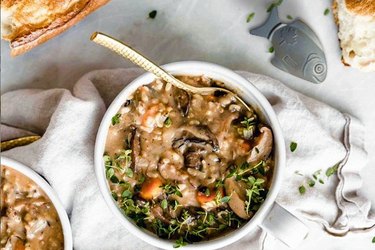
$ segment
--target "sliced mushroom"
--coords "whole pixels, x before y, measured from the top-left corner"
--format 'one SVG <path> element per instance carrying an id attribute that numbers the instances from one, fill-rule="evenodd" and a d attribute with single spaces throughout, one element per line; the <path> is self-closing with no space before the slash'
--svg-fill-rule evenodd
<path id="1" fill-rule="evenodd" d="M 163 209 L 158 205 L 155 206 L 151 208 L 151 213 L 154 217 L 159 219 L 163 222 L 167 224 L 169 224 L 169 220 L 164 216 Z"/>
<path id="2" fill-rule="evenodd" d="M 181 128 L 180 127 L 179 135 L 173 142 L 172 147 L 175 149 L 179 149 L 181 153 L 185 152 L 187 148 L 191 147 L 193 145 L 199 146 L 203 146 L 210 145 L 213 151 L 217 151 L 219 150 L 219 146 L 218 141 L 214 134 L 211 132 L 207 126 L 185 126 Z"/>
<path id="3" fill-rule="evenodd" d="M 191 98 L 188 92 L 186 92 L 186 91 L 176 87 L 173 87 L 173 95 L 175 102 L 177 105 L 177 107 L 180 111 L 183 116 L 187 116 L 188 113 L 190 108 L 190 102 Z"/>
<path id="4" fill-rule="evenodd" d="M 168 206 L 168 214 L 169 214 L 171 218 L 177 218 L 179 216 L 182 209 L 181 207 L 177 207 L 176 209 L 172 208 L 174 207 Z"/>
<path id="5" fill-rule="evenodd" d="M 126 148 L 130 148 L 132 151 L 132 165 L 131 165 L 135 172 L 138 172 L 138 170 L 136 166 L 138 165 L 137 162 L 139 158 L 139 156 L 141 152 L 140 133 L 139 132 L 135 126 L 130 126 L 128 131 L 124 131 L 127 133 L 125 142 L 125 146 Z"/>
<path id="6" fill-rule="evenodd" d="M 207 141 L 199 138 L 190 138 L 187 136 L 182 136 L 184 137 L 174 140 L 172 146 L 174 149 L 178 149 L 182 154 L 190 148 L 195 146 L 197 149 L 199 146 L 203 147 L 207 145 L 213 146 Z"/>
<path id="7" fill-rule="evenodd" d="M 247 160 L 247 162 L 251 164 L 255 164 L 264 159 L 268 157 L 272 150 L 273 142 L 273 137 L 272 132 L 269 128 L 265 127 L 259 128 L 261 133 L 255 140 L 256 143 L 254 147 L 253 147 Z"/>
<path id="8" fill-rule="evenodd" d="M 237 112 L 233 113 L 231 113 L 225 117 L 225 120 L 223 121 L 221 126 L 221 130 L 226 132 L 229 131 L 232 126 L 233 121 L 235 121 L 239 116 Z"/>
<path id="9" fill-rule="evenodd" d="M 202 161 L 203 160 L 202 153 L 202 148 L 192 147 L 184 155 L 184 161 L 185 167 L 190 168 L 196 169 L 197 170 L 201 170 L 203 166 Z"/>
<path id="10" fill-rule="evenodd" d="M 236 214 L 240 217 L 244 219 L 249 219 L 250 217 L 246 212 L 245 208 L 246 208 L 245 200 L 246 198 L 246 193 L 244 189 L 242 188 L 240 184 L 235 181 L 234 177 L 233 177 L 226 179 L 224 185 L 226 193 L 226 194 L 231 196 L 231 197 L 228 203 L 230 207 L 233 211 Z"/>

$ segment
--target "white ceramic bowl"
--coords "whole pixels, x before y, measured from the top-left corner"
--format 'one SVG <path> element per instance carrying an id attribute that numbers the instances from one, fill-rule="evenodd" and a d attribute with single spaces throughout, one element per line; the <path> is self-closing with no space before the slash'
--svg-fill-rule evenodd
<path id="1" fill-rule="evenodd" d="M 23 174 L 29 178 L 37 184 L 46 194 L 49 198 L 53 204 L 57 212 L 62 225 L 64 240 L 64 250 L 72 250 L 73 248 L 72 232 L 69 220 L 65 210 L 55 192 L 49 184 L 38 174 L 30 168 L 16 161 L 6 157 L 1 156 L 1 164 L 13 169 Z"/>
<path id="2" fill-rule="evenodd" d="M 249 222 L 240 228 L 225 235 L 212 240 L 199 242 L 185 246 L 184 249 L 214 249 L 223 247 L 237 241 L 262 223 L 271 209 L 273 205 L 281 184 L 281 180 L 285 164 L 285 145 L 281 129 L 276 116 L 270 104 L 257 88 L 244 78 L 231 70 L 211 63 L 190 61 L 170 63 L 162 67 L 174 75 L 183 75 L 196 76 L 203 75 L 224 82 L 226 87 L 236 92 L 249 104 L 254 107 L 263 120 L 272 128 L 274 139 L 274 146 L 275 166 L 273 174 L 272 184 L 266 199 L 260 208 Z M 145 73 L 134 80 L 123 89 L 114 100 L 108 109 L 104 116 L 98 131 L 95 148 L 95 167 L 100 189 L 108 206 L 126 228 L 132 233 L 141 239 L 157 247 L 168 249 L 173 249 L 174 241 L 166 240 L 162 239 L 148 231 L 135 225 L 133 221 L 124 216 L 124 214 L 116 204 L 111 195 L 108 183 L 106 179 L 103 157 L 108 129 L 111 123 L 111 118 L 117 113 L 121 106 L 136 89 L 141 86 L 152 82 L 156 78 L 150 73 Z"/>

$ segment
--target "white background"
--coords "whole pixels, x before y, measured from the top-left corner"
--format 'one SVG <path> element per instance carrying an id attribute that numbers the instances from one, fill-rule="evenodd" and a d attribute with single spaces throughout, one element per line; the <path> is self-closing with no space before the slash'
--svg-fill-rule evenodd
<path id="1" fill-rule="evenodd" d="M 340 52 L 337 37 L 337 30 L 331 14 L 324 16 L 323 11 L 332 4 L 326 0 L 313 1 L 309 0 L 285 0 L 279 9 L 279 15 L 285 22 L 287 15 L 301 18 L 316 32 L 324 46 L 328 63 L 328 76 L 324 83 L 317 85 L 298 79 L 279 70 L 270 64 L 272 54 L 267 52 L 271 45 L 266 39 L 249 35 L 248 30 L 264 21 L 266 17 L 266 9 L 270 1 L 260 0 L 200 0 L 164 0 L 160 1 L 128 0 L 114 0 L 68 31 L 26 54 L 15 58 L 10 58 L 8 44 L 1 42 L 1 88 L 2 92 L 23 88 L 71 88 L 82 74 L 95 69 L 125 67 L 132 66 L 129 62 L 125 61 L 113 53 L 90 42 L 89 38 L 92 32 L 101 31 L 112 35 L 126 42 L 139 50 L 159 64 L 185 60 L 199 60 L 217 63 L 235 70 L 244 70 L 267 75 L 280 80 L 290 87 L 359 118 L 366 126 L 367 148 L 369 155 L 369 162 L 362 172 L 364 184 L 361 193 L 375 203 L 375 73 L 365 73 L 343 66 L 340 61 Z M 317 225 L 311 223 L 312 233 L 299 249 L 316 249 L 317 244 L 324 249 L 359 249 L 357 244 L 368 242 L 368 249 L 375 247 L 370 241 L 374 235 L 366 234 L 350 236 L 345 238 L 335 238 L 326 236 Z M 154 20 L 148 18 L 148 13 L 155 8 L 158 12 Z M 255 11 L 255 17 L 250 23 L 246 23 L 247 14 Z"/>

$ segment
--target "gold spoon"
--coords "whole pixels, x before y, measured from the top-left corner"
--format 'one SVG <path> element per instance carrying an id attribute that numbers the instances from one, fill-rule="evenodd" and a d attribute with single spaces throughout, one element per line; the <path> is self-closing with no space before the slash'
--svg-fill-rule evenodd
<path id="1" fill-rule="evenodd" d="M 154 63 L 150 60 L 145 57 L 138 52 L 122 42 L 116 39 L 100 32 L 96 32 L 92 34 L 90 39 L 96 43 L 105 47 L 128 59 L 135 64 L 147 71 L 152 73 L 166 82 L 171 84 L 176 87 L 192 93 L 195 93 L 203 95 L 208 95 L 213 93 L 216 91 L 222 91 L 228 93 L 232 95 L 248 110 L 252 112 L 252 110 L 238 95 L 227 89 L 218 87 L 197 87 L 189 85 L 179 80 Z"/>
<path id="2" fill-rule="evenodd" d="M 19 146 L 24 146 L 29 144 L 40 139 L 42 137 L 40 136 L 27 136 L 23 137 L 1 142 L 1 151 L 5 151 Z"/>

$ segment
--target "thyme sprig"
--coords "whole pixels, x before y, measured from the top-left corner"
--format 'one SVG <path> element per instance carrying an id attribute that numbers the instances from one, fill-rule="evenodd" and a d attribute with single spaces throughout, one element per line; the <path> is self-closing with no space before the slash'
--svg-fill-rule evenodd
<path id="1" fill-rule="evenodd" d="M 245 200 L 246 209 L 246 213 L 250 215 L 251 209 L 251 205 L 256 204 L 258 204 L 264 201 L 265 197 L 260 192 L 265 191 L 264 186 L 265 180 L 260 178 L 256 178 L 252 176 L 249 176 L 245 182 L 250 186 L 247 190 L 246 188 L 246 196 L 248 200 L 246 202 Z"/>

